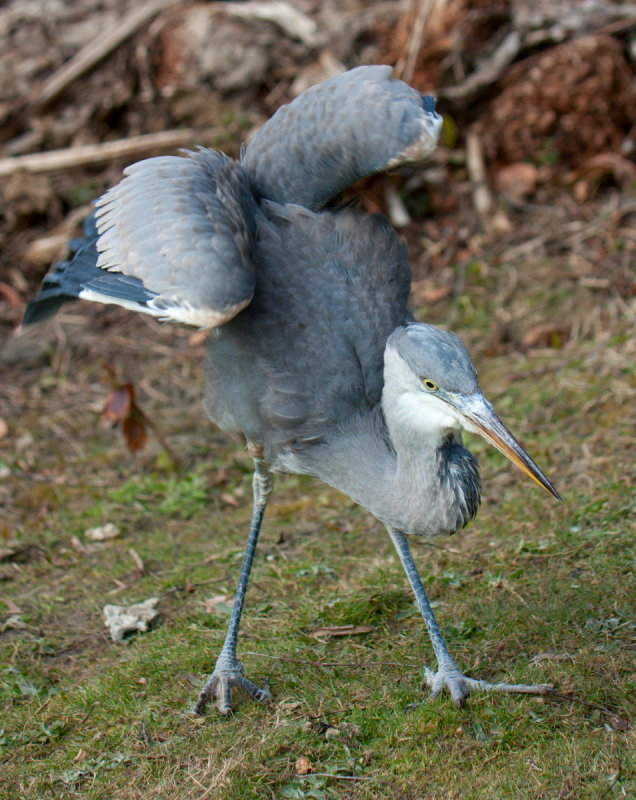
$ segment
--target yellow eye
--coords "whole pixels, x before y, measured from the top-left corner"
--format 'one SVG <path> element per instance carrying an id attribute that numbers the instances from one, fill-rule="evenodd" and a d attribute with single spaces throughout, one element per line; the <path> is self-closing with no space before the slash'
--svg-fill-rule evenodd
<path id="1" fill-rule="evenodd" d="M 423 386 L 429 391 L 433 392 L 439 390 L 439 385 L 432 380 L 427 378 L 423 378 L 422 381 Z"/>

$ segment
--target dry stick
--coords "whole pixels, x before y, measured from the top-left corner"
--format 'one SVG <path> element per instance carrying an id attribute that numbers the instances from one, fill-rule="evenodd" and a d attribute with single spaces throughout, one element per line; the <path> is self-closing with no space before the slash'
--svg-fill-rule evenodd
<path id="1" fill-rule="evenodd" d="M 391 666 L 417 669 L 421 665 L 410 664 L 402 662 L 323 662 L 306 660 L 272 655 L 253 651 L 244 651 L 242 655 L 248 655 L 267 658 L 284 662 L 301 664 L 313 666 L 334 668 L 339 667 L 366 668 Z"/>
<path id="2" fill-rule="evenodd" d="M 147 22 L 162 11 L 171 6 L 179 4 L 182 0 L 153 0 L 139 7 L 135 8 L 127 15 L 115 23 L 111 29 L 101 34 L 79 51 L 74 57 L 51 76 L 44 84 L 33 102 L 34 107 L 42 107 L 57 97 L 72 83 L 79 77 L 84 74 L 131 36 Z"/>
<path id="3" fill-rule="evenodd" d="M 261 3 L 257 0 L 250 0 L 240 3 L 232 2 L 215 2 L 215 8 L 231 15 L 243 18 L 269 21 L 276 25 L 289 36 L 299 40 L 309 47 L 315 46 L 319 40 L 317 24 L 313 19 L 290 4 L 281 0 L 265 0 Z"/>
<path id="4" fill-rule="evenodd" d="M 310 772 L 312 773 L 304 774 L 296 773 L 298 777 L 308 778 L 313 777 L 322 777 L 331 778 L 337 780 L 360 781 L 372 781 L 376 779 L 369 776 L 355 776 L 326 773 L 318 773 Z"/>
<path id="5" fill-rule="evenodd" d="M 558 45 L 578 37 L 574 30 L 570 31 L 570 35 L 564 38 L 552 19 L 545 19 L 546 29 L 534 31 L 524 31 L 521 36 L 517 30 L 511 31 L 496 48 L 492 55 L 481 63 L 480 67 L 461 83 L 455 86 L 441 88 L 438 92 L 438 96 L 450 100 L 465 101 L 481 90 L 493 84 L 500 78 L 506 67 L 510 65 L 521 52 L 529 48 L 548 43 Z M 606 24 L 594 30 L 589 31 L 589 35 L 610 35 L 620 32 L 634 24 L 636 19 L 633 15 Z M 631 3 L 629 10 L 634 7 Z"/>
<path id="6" fill-rule="evenodd" d="M 478 135 L 473 131 L 468 131 L 466 138 L 466 159 L 468 172 L 473 186 L 473 198 L 474 206 L 482 222 L 486 223 L 493 210 L 494 201 L 486 180 L 486 171 L 482 146 Z"/>
<path id="7" fill-rule="evenodd" d="M 399 60 L 395 71 L 397 76 L 409 84 L 413 76 L 418 55 L 420 51 L 425 27 L 431 12 L 430 3 L 420 1 L 419 7 L 408 43 L 406 57 L 402 56 Z"/>
<path id="8" fill-rule="evenodd" d="M 213 130 L 175 129 L 96 144 L 84 145 L 69 148 L 0 159 L 0 177 L 11 175 L 21 171 L 36 173 L 109 162 L 113 160 L 137 156 L 149 151 L 177 148 L 190 144 L 195 140 L 209 138 L 212 134 Z"/>
<path id="9" fill-rule="evenodd" d="M 514 59 L 520 51 L 522 46 L 521 37 L 517 31 L 513 31 L 506 36 L 490 57 L 483 62 L 480 68 L 459 85 L 442 89 L 438 93 L 440 97 L 452 100 L 460 100 L 470 96 L 481 89 L 494 83 L 500 76 L 503 71 Z"/>

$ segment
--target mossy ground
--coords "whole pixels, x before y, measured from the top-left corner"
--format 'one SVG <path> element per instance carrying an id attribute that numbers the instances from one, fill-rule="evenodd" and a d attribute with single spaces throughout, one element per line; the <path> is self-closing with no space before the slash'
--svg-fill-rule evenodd
<path id="1" fill-rule="evenodd" d="M 625 301 L 587 291 L 562 270 L 562 257 L 547 262 L 517 261 L 518 286 L 509 288 L 510 265 L 467 269 L 463 293 L 431 309 L 418 309 L 418 317 L 449 323 L 469 342 L 479 366 L 482 388 L 560 490 L 565 501 L 559 505 L 508 467 L 499 455 L 477 440 L 470 443 L 482 462 L 486 498 L 476 522 L 452 539 L 414 543 L 416 558 L 452 651 L 467 673 L 484 679 L 554 683 L 556 697 L 474 696 L 462 711 L 445 698 L 423 703 L 421 666 L 431 662 L 430 647 L 390 542 L 380 525 L 341 494 L 306 478 L 282 477 L 268 512 L 247 601 L 239 648 L 246 672 L 256 683 L 269 679 L 275 700 L 265 708 L 239 697 L 235 716 L 194 718 L 190 708 L 223 640 L 228 604 L 205 605 L 208 598 L 233 594 L 249 518 L 250 462 L 240 444 L 212 430 L 198 409 L 200 346 L 185 333 L 108 311 L 108 329 L 73 309 L 54 324 L 58 342 L 48 366 L 21 371 L 2 390 L 10 428 L 1 457 L 9 472 L 2 481 L 9 511 L 0 595 L 2 617 L 0 691 L 1 797 L 29 800 L 69 797 L 130 800 L 202 800 L 206 798 L 389 798 L 419 800 L 531 798 L 586 800 L 636 797 L 633 530 L 635 352 L 633 318 Z M 174 471 L 155 443 L 138 459 L 127 454 L 119 436 L 94 424 L 105 393 L 99 381 L 102 359 L 112 359 L 136 385 L 143 405 L 183 460 Z M 488 355 L 488 326 L 501 312 L 504 291 L 508 324 L 554 318 L 581 321 L 578 336 L 558 347 Z M 103 604 L 135 602 L 161 596 L 162 621 L 155 629 L 118 645 L 110 640 L 100 618 Z M 119 537 L 104 543 L 87 543 L 83 531 L 108 521 L 122 529 Z M 372 629 L 352 636 L 315 635 L 317 629 L 350 624 Z"/>

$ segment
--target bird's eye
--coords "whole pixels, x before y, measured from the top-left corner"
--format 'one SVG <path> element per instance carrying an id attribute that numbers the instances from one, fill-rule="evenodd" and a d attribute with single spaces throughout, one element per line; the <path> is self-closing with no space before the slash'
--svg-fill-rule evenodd
<path id="1" fill-rule="evenodd" d="M 423 386 L 429 391 L 433 392 L 439 390 L 439 385 L 432 380 L 427 378 L 423 378 L 422 381 Z"/>

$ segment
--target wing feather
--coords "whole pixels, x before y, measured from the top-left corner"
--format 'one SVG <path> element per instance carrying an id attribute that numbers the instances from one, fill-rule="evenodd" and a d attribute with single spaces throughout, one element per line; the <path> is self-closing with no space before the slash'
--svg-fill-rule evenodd
<path id="1" fill-rule="evenodd" d="M 238 163 L 218 152 L 202 149 L 179 156 L 166 156 L 144 160 L 125 169 L 126 177 L 96 202 L 98 267 L 106 271 L 138 279 L 153 296 L 147 303 L 147 312 L 167 319 L 205 327 L 216 327 L 231 318 L 251 301 L 255 283 L 253 256 L 256 206 L 245 173 Z"/>

